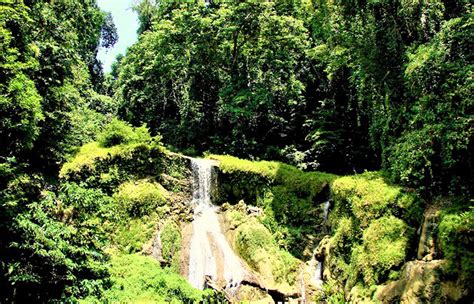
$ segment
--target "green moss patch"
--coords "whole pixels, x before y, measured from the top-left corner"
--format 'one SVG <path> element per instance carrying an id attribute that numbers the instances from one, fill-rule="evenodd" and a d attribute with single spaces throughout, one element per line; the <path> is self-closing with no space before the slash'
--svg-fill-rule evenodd
<path id="1" fill-rule="evenodd" d="M 164 260 L 169 261 L 171 269 L 176 273 L 180 273 L 180 255 L 182 244 L 182 237 L 181 233 L 180 228 L 174 221 L 168 220 L 163 225 L 160 231 L 161 242 L 162 246 L 162 256 Z"/>
<path id="2" fill-rule="evenodd" d="M 371 221 L 380 217 L 386 214 L 393 214 L 403 218 L 412 223 L 417 223 L 421 218 L 422 209 L 420 205 L 420 201 L 414 194 L 404 192 L 402 188 L 397 186 L 388 184 L 378 172 L 367 172 L 359 175 L 347 176 L 338 178 L 333 181 L 331 187 L 331 197 L 335 202 L 336 208 L 336 212 L 345 213 L 350 212 L 359 220 L 361 227 L 367 227 Z"/>
<path id="3" fill-rule="evenodd" d="M 117 201 L 119 206 L 124 210 L 132 217 L 140 217 L 149 214 L 158 208 L 164 206 L 169 198 L 168 192 L 159 184 L 145 179 L 143 180 L 133 181 L 127 182 L 119 186 L 117 193 L 113 195 Z"/>
<path id="4" fill-rule="evenodd" d="M 355 276 L 361 275 L 365 284 L 372 285 L 379 283 L 387 279 L 389 274 L 389 270 L 401 265 L 405 260 L 408 247 L 409 239 L 413 231 L 401 220 L 392 216 L 388 216 L 373 221 L 363 233 L 362 244 L 355 247 L 352 253 L 351 263 L 354 266 L 352 275 Z"/>
<path id="5" fill-rule="evenodd" d="M 288 288 L 295 283 L 299 268 L 300 261 L 292 256 L 290 253 L 280 248 L 269 230 L 255 218 L 246 217 L 245 215 L 241 215 L 246 220 L 239 219 L 234 211 L 231 215 L 231 220 L 234 225 L 238 225 L 235 231 L 235 247 L 240 256 L 271 285 L 276 285 Z"/>
<path id="6" fill-rule="evenodd" d="M 439 245 L 444 257 L 448 262 L 445 270 L 449 273 L 453 274 L 457 273 L 461 274 L 461 279 L 468 281 L 471 286 L 474 284 L 474 255 L 473 251 L 466 248 L 473 248 L 474 242 L 474 209 L 472 206 L 472 201 L 468 203 L 462 200 L 451 202 L 451 206 L 443 210 L 441 213 L 438 229 Z"/>

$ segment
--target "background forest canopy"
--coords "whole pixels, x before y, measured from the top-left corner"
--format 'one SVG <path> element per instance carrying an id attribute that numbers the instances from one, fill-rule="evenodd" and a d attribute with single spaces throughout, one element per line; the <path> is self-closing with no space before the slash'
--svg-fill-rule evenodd
<path id="1" fill-rule="evenodd" d="M 100 10 L 95 0 L 0 0 L 0 257 L 0 296 L 8 300 L 74 298 L 97 295 L 110 285 L 103 246 L 107 241 L 107 228 L 100 224 L 103 219 L 112 219 L 114 215 L 104 208 L 113 203 L 107 192 L 60 180 L 58 169 L 85 144 L 99 139 L 106 148 L 119 142 L 147 143 L 146 149 L 158 153 L 160 139 L 170 148 L 193 156 L 206 152 L 233 155 L 251 159 L 281 160 L 305 170 L 316 170 L 341 174 L 380 169 L 388 180 L 417 191 L 426 197 L 449 195 L 470 198 L 473 190 L 473 59 L 474 23 L 472 5 L 469 0 L 311 0 L 182 2 L 142 0 L 134 5 L 140 20 L 139 41 L 114 63 L 111 74 L 104 74 L 96 57 L 99 47 L 112 47 L 118 37 L 111 15 Z"/>
<path id="2" fill-rule="evenodd" d="M 130 48 L 125 57 L 119 57 L 112 74 L 114 96 L 119 104 L 118 115 L 136 126 L 146 123 L 153 133 L 162 133 L 165 142 L 189 153 L 207 151 L 230 154 L 250 158 L 281 159 L 303 168 L 335 172 L 350 172 L 383 167 L 394 181 L 430 192 L 465 193 L 472 184 L 472 131 L 472 50 L 473 32 L 472 7 L 467 1 L 279 1 L 217 2 L 207 5 L 187 3 L 143 1 L 136 7 L 141 25 L 139 42 Z"/>

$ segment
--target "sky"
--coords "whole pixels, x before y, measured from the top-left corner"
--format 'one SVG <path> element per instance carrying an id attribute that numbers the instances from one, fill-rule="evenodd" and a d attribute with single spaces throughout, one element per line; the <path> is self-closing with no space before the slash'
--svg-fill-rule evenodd
<path id="1" fill-rule="evenodd" d="M 117 55 L 121 53 L 125 54 L 126 49 L 134 43 L 137 39 L 138 20 L 137 15 L 131 8 L 135 0 L 98 0 L 97 2 L 102 11 L 111 12 L 119 37 L 118 41 L 112 48 L 108 49 L 100 48 L 97 58 L 103 63 L 104 72 L 110 72 L 112 63 L 113 63 Z"/>

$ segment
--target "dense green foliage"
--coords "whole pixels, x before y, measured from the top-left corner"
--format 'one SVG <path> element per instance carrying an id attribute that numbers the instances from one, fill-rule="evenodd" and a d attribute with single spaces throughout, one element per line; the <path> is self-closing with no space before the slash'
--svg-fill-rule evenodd
<path id="1" fill-rule="evenodd" d="M 100 221 L 106 216 L 100 209 L 100 204 L 109 201 L 99 190 L 86 190 L 75 184 L 48 185 L 50 176 L 56 176 L 60 162 L 64 161 L 77 147 L 94 138 L 107 119 L 103 113 L 98 113 L 89 105 L 100 96 L 93 90 L 99 86 L 101 70 L 95 55 L 101 42 L 111 46 L 116 39 L 113 23 L 106 24 L 107 15 L 101 11 L 93 1 L 80 2 L 62 1 L 16 1 L 6 0 L 0 2 L 0 168 L 0 229 L 2 237 L 0 241 L 0 290 L 2 301 L 43 301 L 78 297 L 99 292 L 107 279 L 107 270 L 103 264 L 106 257 L 101 250 L 105 236 Z"/>
<path id="2" fill-rule="evenodd" d="M 304 168 L 317 168 L 324 171 L 343 172 L 381 167 L 388 170 L 393 180 L 408 186 L 435 193 L 469 193 L 472 189 L 472 156 L 468 152 L 472 147 L 472 56 L 471 51 L 473 35 L 471 6 L 463 1 L 372 1 L 323 1 L 217 2 L 205 7 L 202 3 L 166 4 L 144 1 L 136 7 L 142 23 L 140 40 L 120 60 L 116 85 L 121 117 L 135 125 L 148 124 L 153 132 L 162 132 L 166 142 L 182 149 L 192 146 L 201 151 L 225 152 L 236 156 L 282 159 Z"/>
<path id="3" fill-rule="evenodd" d="M 106 76 L 96 56 L 100 47 L 112 47 L 118 38 L 111 14 L 101 11 L 95 1 L 0 0 L 0 302 L 210 302 L 216 294 L 194 290 L 180 275 L 185 226 L 192 214 L 187 204 L 190 194 L 188 160 L 163 148 L 195 155 L 203 153 L 219 162 L 215 203 L 226 206 L 232 245 L 249 266 L 275 286 L 297 285 L 301 263 L 313 257 L 324 259 L 324 291 L 319 299 L 329 303 L 346 300 L 375 302 L 380 295 L 403 303 L 403 296 L 383 293 L 408 292 L 428 286 L 424 292 L 406 295 L 409 302 L 421 296 L 425 302 L 470 300 L 474 284 L 473 215 L 473 56 L 474 26 L 472 4 L 465 0 L 359 0 L 193 1 L 135 1 L 139 22 L 139 40 L 118 58 Z M 146 256 L 158 235 L 162 241 L 161 264 Z M 323 202 L 330 202 L 329 220 L 323 220 Z M 257 206 L 257 214 L 250 216 L 245 204 Z M 431 246 L 431 252 L 421 257 L 417 249 Z M 421 244 L 427 226 L 430 244 Z M 211 153 L 227 153 L 255 161 Z"/>
<path id="4" fill-rule="evenodd" d="M 157 261 L 150 257 L 141 256 L 137 254 L 113 254 L 111 261 L 111 279 L 114 283 L 112 288 L 106 291 L 103 297 L 98 298 L 90 297 L 85 299 L 83 303 L 101 303 L 106 302 L 129 303 L 194 303 L 204 300 L 209 294 L 192 288 L 184 278 L 166 269 L 161 269 Z"/>

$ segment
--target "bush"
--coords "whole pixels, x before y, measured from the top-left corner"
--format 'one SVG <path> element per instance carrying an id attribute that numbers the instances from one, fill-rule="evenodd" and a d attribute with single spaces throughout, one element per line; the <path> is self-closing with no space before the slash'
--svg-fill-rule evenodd
<path id="1" fill-rule="evenodd" d="M 118 192 L 114 196 L 120 207 L 127 212 L 130 217 L 139 217 L 150 214 L 159 207 L 165 205 L 169 195 L 166 189 L 165 189 L 159 184 L 155 182 L 151 182 L 148 180 L 140 180 L 123 183 L 118 189 Z"/>
<path id="2" fill-rule="evenodd" d="M 102 147 L 110 147 L 118 145 L 142 142 L 149 142 L 152 138 L 149 133 L 147 128 L 144 126 L 138 128 L 134 128 L 127 123 L 115 118 L 105 127 L 103 132 L 98 136 L 98 141 Z"/>
<path id="3" fill-rule="evenodd" d="M 17 214 L 13 223 L 15 232 L 22 236 L 8 245 L 8 258 L 2 259 L 1 266 L 8 269 L 8 286 L 7 290 L 16 291 L 15 300 L 19 302 L 45 302 L 60 298 L 62 302 L 73 302 L 79 298 L 89 295 L 100 296 L 102 291 L 108 284 L 108 269 L 107 264 L 108 256 L 101 250 L 107 243 L 107 232 L 103 223 L 108 217 L 107 209 L 111 206 L 111 199 L 100 191 L 82 188 L 74 184 L 65 184 L 59 193 L 43 191 L 43 199 L 39 202 L 30 203 L 22 213 Z"/>
<path id="4" fill-rule="evenodd" d="M 109 290 L 105 291 L 104 296 L 98 298 L 92 297 L 88 298 L 83 302 L 92 303 L 101 303 L 105 302 L 110 303 L 199 303 L 207 296 L 213 294 L 209 291 L 200 291 L 192 288 L 185 278 L 166 269 L 161 269 L 159 263 L 151 257 L 143 256 L 136 254 L 127 254 L 125 255 L 113 254 L 111 261 L 111 277 L 113 284 Z"/>

